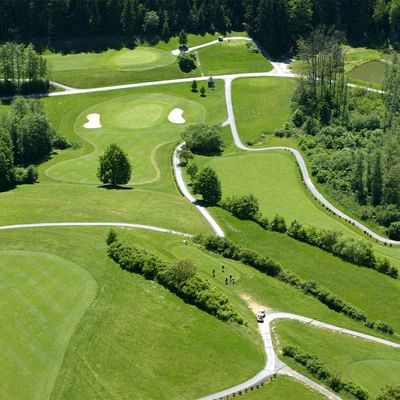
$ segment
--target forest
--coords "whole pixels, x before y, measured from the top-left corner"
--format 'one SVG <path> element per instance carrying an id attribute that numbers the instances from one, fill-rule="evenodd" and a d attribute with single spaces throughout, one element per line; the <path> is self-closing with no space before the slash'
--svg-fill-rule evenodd
<path id="1" fill-rule="evenodd" d="M 282 54 L 294 49 L 298 37 L 305 36 L 319 25 L 334 26 L 345 33 L 348 40 L 354 43 L 363 43 L 385 45 L 389 40 L 393 43 L 399 42 L 400 22 L 400 0 L 217 0 L 213 1 L 205 0 L 1 0 L 0 5 L 0 40 L 30 41 L 34 38 L 52 42 L 59 39 L 105 35 L 146 36 L 153 39 L 167 39 L 184 29 L 192 33 L 239 31 L 245 30 L 266 47 L 270 53 Z"/>

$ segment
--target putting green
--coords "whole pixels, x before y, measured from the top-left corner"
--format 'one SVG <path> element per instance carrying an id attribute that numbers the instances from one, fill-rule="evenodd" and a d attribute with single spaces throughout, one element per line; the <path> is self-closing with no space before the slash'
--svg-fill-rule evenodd
<path id="1" fill-rule="evenodd" d="M 349 377 L 363 387 L 367 388 L 371 395 L 375 397 L 379 394 L 379 385 L 371 384 L 371 376 L 374 376 L 374 382 L 382 382 L 381 386 L 388 385 L 398 385 L 399 381 L 400 361 L 388 359 L 373 359 L 369 360 L 366 360 L 353 363 L 348 367 Z"/>
<path id="2" fill-rule="evenodd" d="M 132 50 L 126 48 L 119 50 L 111 50 L 101 53 L 84 53 L 63 55 L 61 54 L 54 54 L 46 55 L 49 65 L 51 71 L 60 71 L 81 70 L 105 68 L 112 70 L 138 71 L 151 69 L 166 66 L 176 61 L 176 57 L 166 51 L 155 48 L 145 47 L 138 47 Z"/>
<path id="3" fill-rule="evenodd" d="M 153 182 L 158 179 L 160 173 L 155 161 L 155 156 L 158 149 L 164 144 L 179 140 L 180 133 L 188 124 L 204 121 L 206 113 L 205 107 L 198 103 L 181 98 L 162 94 L 149 94 L 145 95 L 128 95 L 94 105 L 82 112 L 77 118 L 74 125 L 75 132 L 93 146 L 93 151 L 81 157 L 65 161 L 54 165 L 46 171 L 46 175 L 53 179 L 67 182 L 91 184 L 100 184 L 96 176 L 99 157 L 110 143 L 117 143 L 128 155 L 133 167 L 132 183 L 141 184 Z M 88 114 L 99 113 L 102 128 L 92 129 L 84 128 Z M 169 113 L 176 108 L 181 108 L 184 112 L 185 124 L 173 124 L 168 119 Z"/>
<path id="4" fill-rule="evenodd" d="M 1 302 L 0 345 L 1 351 L 0 376 L 0 398 L 5 400 L 12 399 L 45 399 L 49 397 L 63 359 L 64 353 L 71 337 L 78 323 L 95 296 L 97 285 L 91 276 L 81 267 L 52 254 L 21 251 L 1 251 L 0 256 L 0 294 Z"/>

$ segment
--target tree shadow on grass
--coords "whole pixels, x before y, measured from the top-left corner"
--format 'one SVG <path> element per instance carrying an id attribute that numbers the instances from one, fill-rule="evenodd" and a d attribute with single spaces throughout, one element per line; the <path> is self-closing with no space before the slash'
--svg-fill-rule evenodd
<path id="1" fill-rule="evenodd" d="M 103 184 L 105 185 L 100 185 L 97 187 L 101 189 L 112 190 L 122 190 L 120 191 L 129 190 L 127 191 L 132 190 L 135 188 L 132 186 L 125 186 L 117 185 L 107 184 Z"/>

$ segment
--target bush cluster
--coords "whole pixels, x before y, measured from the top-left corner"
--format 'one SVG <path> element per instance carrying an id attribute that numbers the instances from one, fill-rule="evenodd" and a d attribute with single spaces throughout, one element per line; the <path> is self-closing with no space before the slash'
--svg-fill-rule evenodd
<path id="1" fill-rule="evenodd" d="M 213 127 L 200 123 L 193 125 L 189 126 L 186 130 L 182 132 L 182 137 L 186 144 L 185 143 L 186 148 L 194 153 L 204 155 L 218 155 L 222 153 L 224 144 L 222 137 L 221 131 L 217 127 Z"/>
<path id="2" fill-rule="evenodd" d="M 226 199 L 221 203 L 221 207 L 226 210 L 230 212 L 235 216 L 243 220 L 256 220 L 259 213 L 259 204 L 257 199 L 251 194 L 250 195 L 240 196 L 242 197 L 234 196 Z"/>
<path id="3" fill-rule="evenodd" d="M 228 298 L 223 295 L 206 280 L 199 277 L 196 273 L 195 266 L 189 260 L 181 261 L 174 265 L 170 265 L 164 262 L 159 258 L 132 244 L 118 241 L 115 237 L 110 238 L 110 235 L 107 240 L 109 244 L 108 251 L 109 257 L 115 261 L 124 270 L 142 275 L 147 279 L 156 281 L 168 289 L 186 302 L 193 305 L 223 321 L 228 321 L 240 324 L 244 324 L 244 320 L 229 302 Z"/>
<path id="4" fill-rule="evenodd" d="M 331 309 L 347 316 L 354 320 L 361 322 L 368 327 L 390 335 L 394 334 L 394 329 L 389 325 L 380 321 L 369 321 L 363 312 L 350 305 L 313 281 L 303 281 L 295 274 L 289 271 L 285 271 L 281 265 L 277 262 L 268 257 L 259 254 L 255 251 L 245 248 L 232 242 L 225 238 L 201 235 L 194 238 L 195 242 L 203 246 L 206 250 L 223 256 L 223 257 L 239 261 L 254 268 L 291 286 L 316 299 Z"/>
<path id="5" fill-rule="evenodd" d="M 341 233 L 329 230 L 321 229 L 311 226 L 304 226 L 295 220 L 291 224 L 287 232 L 288 235 L 298 240 L 312 245 L 318 247 L 354 264 L 374 269 L 393 278 L 398 278 L 398 270 L 390 264 L 389 260 L 385 258 L 377 258 L 370 244 L 364 241 L 351 238 L 343 237 Z"/>
<path id="6" fill-rule="evenodd" d="M 327 384 L 330 388 L 336 392 L 344 391 L 350 394 L 359 400 L 365 400 L 369 398 L 369 393 L 356 385 L 351 381 L 344 381 L 337 373 L 331 372 L 326 368 L 324 364 L 317 356 L 303 353 L 296 347 L 290 346 L 285 346 L 282 350 L 284 356 L 291 358 L 298 363 L 305 367 L 307 371 L 320 380 Z"/>

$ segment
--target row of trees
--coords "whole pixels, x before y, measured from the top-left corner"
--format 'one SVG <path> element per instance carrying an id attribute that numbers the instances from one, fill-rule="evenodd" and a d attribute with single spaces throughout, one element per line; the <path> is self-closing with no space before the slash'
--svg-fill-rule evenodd
<path id="1" fill-rule="evenodd" d="M 356 385 L 351 381 L 344 381 L 338 373 L 329 371 L 321 360 L 317 356 L 304 353 L 297 347 L 290 346 L 286 346 L 281 350 L 284 356 L 292 359 L 306 368 L 308 372 L 319 379 L 336 392 L 346 392 L 359 400 L 365 400 L 369 399 L 369 393 Z"/>
<path id="2" fill-rule="evenodd" d="M 20 183 L 34 183 L 37 178 L 37 173 L 32 165 L 40 163 L 49 156 L 53 148 L 64 148 L 69 146 L 69 143 L 55 131 L 48 120 L 44 110 L 43 105 L 39 100 L 26 99 L 22 97 L 17 97 L 11 105 L 9 114 L 4 118 L 0 120 L 0 190 L 7 190 Z"/>
<path id="3" fill-rule="evenodd" d="M 387 40 L 399 41 L 400 21 L 400 4 L 398 0 L 293 0 L 153 0 L 87 0 L 83 1 L 59 0 L 2 0 L 0 4 L 0 14 L 2 18 L 0 26 L 0 39 L 23 39 L 35 37 L 56 37 L 110 34 L 146 35 L 168 37 L 179 33 L 182 29 L 191 32 L 242 30 L 243 26 L 272 52 L 281 53 L 291 49 L 295 44 L 298 38 L 307 34 L 315 27 L 322 24 L 335 26 L 345 32 L 349 39 L 355 41 L 371 41 L 383 43 Z"/>
<path id="4" fill-rule="evenodd" d="M 223 321 L 228 321 L 240 324 L 245 324 L 243 319 L 230 303 L 227 297 L 221 293 L 206 280 L 201 278 L 197 273 L 197 269 L 191 260 L 181 260 L 174 264 L 168 264 L 156 256 L 135 245 L 125 242 L 120 242 L 116 236 L 115 232 L 111 231 L 108 236 L 107 241 L 109 245 L 108 250 L 108 255 L 123 269 L 135 273 L 143 275 L 146 279 L 154 280 L 167 288 L 188 303 L 192 304 Z"/>
<path id="5" fill-rule="evenodd" d="M 337 312 L 345 315 L 354 320 L 362 323 L 369 328 L 374 329 L 387 334 L 394 334 L 394 329 L 389 325 L 381 321 L 370 321 L 364 313 L 327 290 L 314 281 L 305 281 L 301 279 L 294 273 L 286 270 L 277 262 L 252 250 L 243 247 L 232 242 L 225 238 L 201 235 L 195 238 L 195 241 L 201 245 L 207 250 L 227 258 L 239 261 L 273 277 L 314 298 L 331 309 Z"/>
<path id="6" fill-rule="evenodd" d="M 8 42 L 0 45 L 0 94 L 7 95 L 12 95 L 16 93 L 27 93 L 30 91 L 48 90 L 47 73 L 47 63 L 44 57 L 38 54 L 32 44 L 26 46 L 22 44 L 17 44 L 12 42 Z"/>

